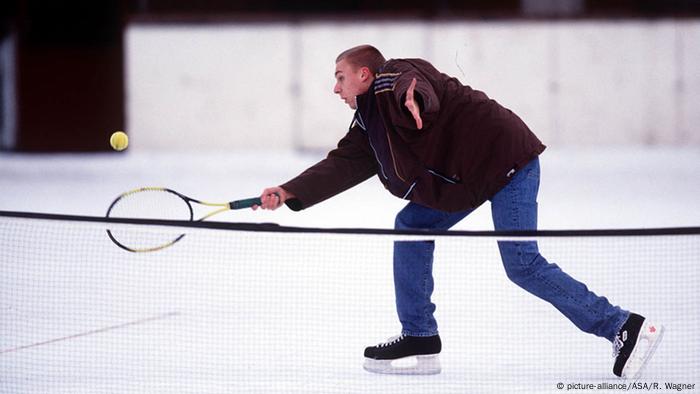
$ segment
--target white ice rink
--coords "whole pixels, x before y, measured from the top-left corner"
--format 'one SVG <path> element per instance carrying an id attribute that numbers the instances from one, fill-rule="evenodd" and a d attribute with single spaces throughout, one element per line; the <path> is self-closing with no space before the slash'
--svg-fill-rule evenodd
<path id="1" fill-rule="evenodd" d="M 249 233 L 208 230 L 196 230 L 172 248 L 158 253 L 135 255 L 119 250 L 106 238 L 102 225 L 0 218 L 0 389 L 0 393 L 449 393 L 565 392 L 556 385 L 622 383 L 612 375 L 611 343 L 580 332 L 555 309 L 511 284 L 504 274 L 493 239 L 438 239 L 435 263 L 437 317 L 443 341 L 442 374 L 426 377 L 373 375 L 362 370 L 363 348 L 399 333 L 400 327 L 394 313 L 390 237 Z M 122 192 L 141 186 L 166 186 L 202 200 L 223 201 L 255 196 L 265 187 L 285 182 L 324 155 L 258 152 L 209 154 L 145 153 L 77 155 L 32 155 L 0 154 L 0 210 L 102 216 L 113 199 Z M 592 229 L 700 226 L 700 148 L 597 148 L 589 150 L 548 149 L 541 157 L 540 229 Z M 659 384 L 662 393 L 666 383 L 694 384 L 693 392 L 700 391 L 700 236 L 693 237 L 542 239 L 539 246 L 545 257 L 613 303 L 659 319 L 667 327 L 666 337 L 639 383 Z M 238 211 L 220 215 L 216 220 L 243 222 L 274 222 L 289 226 L 390 228 L 404 202 L 389 195 L 375 179 L 299 214 L 283 209 L 273 212 Z M 463 230 L 492 230 L 488 203 L 455 228 Z M 580 392 L 621 392 L 617 390 L 576 390 Z"/>

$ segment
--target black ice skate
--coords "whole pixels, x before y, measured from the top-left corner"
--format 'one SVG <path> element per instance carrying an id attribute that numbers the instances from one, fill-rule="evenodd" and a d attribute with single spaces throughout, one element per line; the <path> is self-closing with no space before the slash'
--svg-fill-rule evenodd
<path id="1" fill-rule="evenodd" d="M 663 336 L 664 326 L 650 322 L 642 316 L 631 313 L 628 319 L 620 330 L 615 339 L 613 345 L 613 354 L 616 359 L 613 370 L 614 374 L 620 377 L 636 380 L 641 374 L 647 362 L 652 356 Z"/>
<path id="2" fill-rule="evenodd" d="M 440 373 L 441 368 L 438 356 L 441 350 L 441 341 L 438 335 L 427 337 L 401 336 L 391 338 L 383 343 L 365 349 L 365 360 L 364 369 L 370 372 L 389 374 L 408 374 L 423 375 Z"/>

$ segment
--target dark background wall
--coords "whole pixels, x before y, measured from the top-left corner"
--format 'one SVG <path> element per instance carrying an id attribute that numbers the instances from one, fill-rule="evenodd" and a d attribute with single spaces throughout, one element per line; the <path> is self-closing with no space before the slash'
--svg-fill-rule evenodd
<path id="1" fill-rule="evenodd" d="M 110 132 L 124 127 L 124 81 L 122 37 L 123 13 L 118 1 L 101 0 L 75 2 L 23 1 L 18 9 L 17 28 L 17 66 L 16 70 L 17 120 L 18 130 L 15 149 L 22 151 L 87 151 L 104 149 Z"/>
<path id="2" fill-rule="evenodd" d="M 308 1 L 294 2 L 279 0 L 234 1 L 215 0 L 5 0 L 0 6 L 0 38 L 13 43 L 13 96 L 0 101 L 0 112 L 4 117 L 0 123 L 0 131 L 13 134 L 12 142 L 0 148 L 24 152 L 69 151 L 96 151 L 109 149 L 106 142 L 113 131 L 123 129 L 125 125 L 124 60 L 123 31 L 129 20 L 165 21 L 169 22 L 250 18 L 276 20 L 301 18 L 371 18 L 438 19 L 442 18 L 511 19 L 534 18 L 556 19 L 569 18 L 679 18 L 700 16 L 700 0 L 491 0 L 471 1 L 439 0 L 432 2 L 413 0 Z M 8 110 L 12 110 L 13 130 L 9 129 Z M 0 78 L 7 85 L 8 79 Z"/>

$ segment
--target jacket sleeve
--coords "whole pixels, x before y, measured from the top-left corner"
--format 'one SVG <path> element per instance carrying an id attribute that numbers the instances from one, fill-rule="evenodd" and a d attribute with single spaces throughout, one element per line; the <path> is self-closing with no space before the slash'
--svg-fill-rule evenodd
<path id="1" fill-rule="evenodd" d="M 393 94 L 398 110 L 394 117 L 394 124 L 403 128 L 417 130 L 414 118 L 405 106 L 406 93 L 413 79 L 417 79 L 414 95 L 421 109 L 420 113 L 424 129 L 430 126 L 440 110 L 440 105 L 439 100 L 434 88 L 422 74 L 411 65 L 405 69 L 397 79 L 395 83 Z"/>
<path id="2" fill-rule="evenodd" d="M 306 170 L 301 174 L 280 186 L 287 191 L 293 193 L 297 198 L 288 200 L 286 204 L 290 209 L 297 211 L 308 208 L 342 192 L 366 180 L 377 173 L 377 164 L 370 147 L 368 139 L 365 133 L 359 126 L 355 126 L 340 140 L 337 147 L 328 154 L 326 158 Z"/>

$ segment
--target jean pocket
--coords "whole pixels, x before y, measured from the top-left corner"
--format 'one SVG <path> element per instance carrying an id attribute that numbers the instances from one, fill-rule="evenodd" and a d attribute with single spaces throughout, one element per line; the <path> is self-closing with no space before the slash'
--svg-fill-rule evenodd
<path id="1" fill-rule="evenodd" d="M 526 174 L 527 178 L 534 179 L 539 179 L 540 175 L 540 171 L 539 160 L 540 159 L 536 158 L 529 163 L 523 168 L 526 169 Z"/>
<path id="2" fill-rule="evenodd" d="M 532 168 L 528 170 L 526 174 L 526 177 L 530 179 L 539 179 L 540 175 L 540 173 L 539 169 L 535 168 Z"/>

